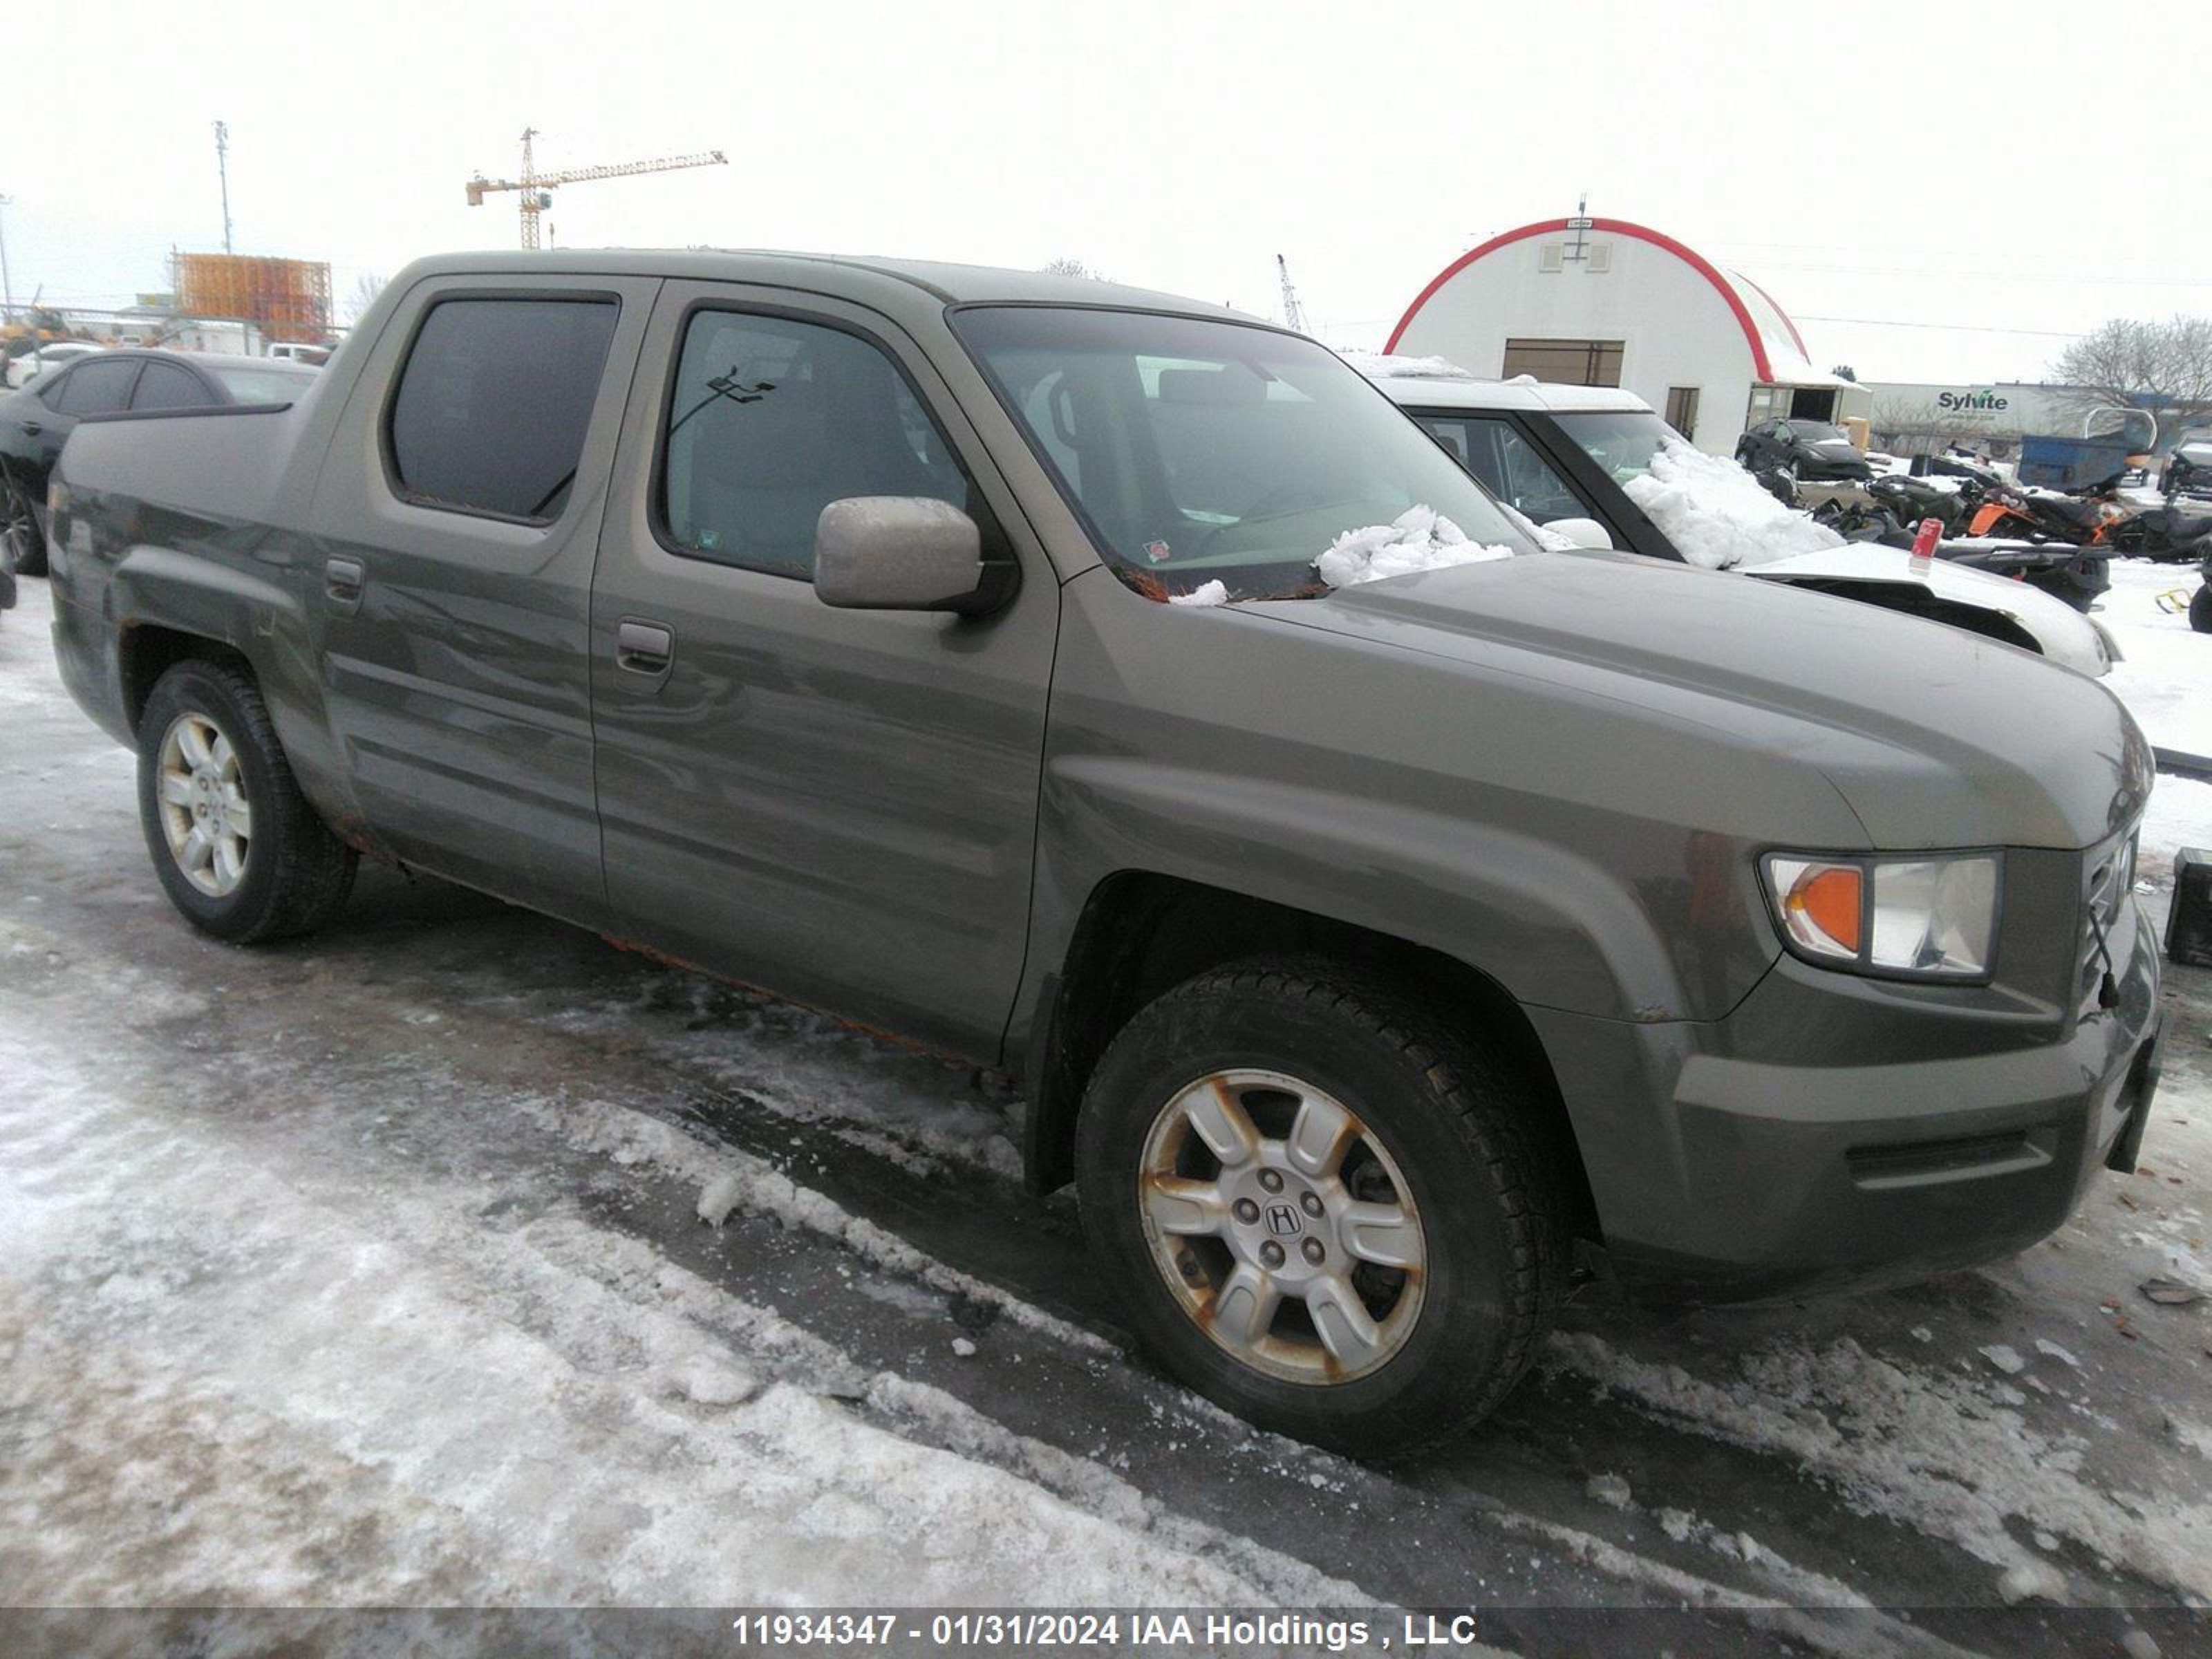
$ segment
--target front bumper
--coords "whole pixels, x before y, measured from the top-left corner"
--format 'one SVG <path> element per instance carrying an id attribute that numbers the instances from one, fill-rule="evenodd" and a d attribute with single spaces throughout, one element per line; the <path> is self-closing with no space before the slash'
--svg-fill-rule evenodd
<path id="1" fill-rule="evenodd" d="M 1611 1273 L 1625 1284 L 1668 1297 L 1723 1302 L 1908 1280 L 2014 1255 L 2057 1229 L 2109 1157 L 2131 1164 L 2157 1079 L 2159 963 L 2150 928 L 2137 922 L 2118 969 L 2118 1005 L 2047 1026 L 2040 1042 L 2017 1010 L 1984 1015 L 1994 1038 L 1982 1048 L 1968 1000 L 1914 1012 L 1895 988 L 1862 984 L 1784 959 L 1727 1019 L 1707 1024 L 1637 1025 L 1528 1010 L 1554 1062 L 1583 1155 Z"/>

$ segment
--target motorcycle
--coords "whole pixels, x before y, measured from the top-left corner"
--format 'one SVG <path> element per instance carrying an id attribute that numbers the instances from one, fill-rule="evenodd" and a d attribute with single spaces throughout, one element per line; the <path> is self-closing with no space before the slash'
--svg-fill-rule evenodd
<path id="1" fill-rule="evenodd" d="M 1884 475 L 1859 484 L 1800 487 L 1802 493 L 1819 493 L 1813 517 L 1850 542 L 1871 542 L 1902 549 L 1914 546 L 1917 526 L 1933 518 L 1941 530 L 1936 556 L 1965 567 L 2026 582 L 2086 613 L 2111 586 L 2106 550 L 2050 538 L 2039 528 L 2026 537 L 2005 534 L 1961 540 L 1960 529 L 1982 520 L 1989 485 L 2004 488 L 1988 469 L 1979 469 L 1989 483 L 1960 472 L 1960 485 L 1954 491 L 1917 477 Z"/>
<path id="2" fill-rule="evenodd" d="M 2190 512 L 2170 502 L 2158 507 L 2139 510 L 2108 530 L 2106 540 L 2115 553 L 2162 562 L 2185 562 L 2212 556 L 2212 512 Z"/>

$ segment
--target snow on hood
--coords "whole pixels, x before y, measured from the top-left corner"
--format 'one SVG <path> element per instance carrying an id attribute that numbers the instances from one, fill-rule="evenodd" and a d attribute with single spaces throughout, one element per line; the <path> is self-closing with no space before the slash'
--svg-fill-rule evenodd
<path id="1" fill-rule="evenodd" d="M 1512 548 L 1475 544 L 1452 521 L 1425 506 L 1415 505 L 1390 524 L 1343 532 L 1313 562 L 1322 580 L 1333 587 L 1340 587 L 1417 572 L 1513 556 Z"/>
<path id="2" fill-rule="evenodd" d="M 1652 456 L 1647 473 L 1625 481 L 1624 489 L 1690 563 L 1709 568 L 1727 568 L 1842 546 L 1844 538 L 1804 514 L 1783 505 L 1738 464 L 1711 456 L 1671 436 Z"/>
<path id="3" fill-rule="evenodd" d="M 1218 579 L 1208 580 L 1188 593 L 1170 595 L 1168 602 L 1173 605 L 1203 607 L 1218 606 L 1229 603 L 1229 596 L 1224 584 Z"/>

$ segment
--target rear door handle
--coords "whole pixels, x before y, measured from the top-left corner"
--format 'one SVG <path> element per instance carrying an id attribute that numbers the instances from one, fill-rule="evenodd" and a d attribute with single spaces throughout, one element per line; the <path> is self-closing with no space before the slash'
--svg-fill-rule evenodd
<path id="1" fill-rule="evenodd" d="M 43 424 L 33 422 L 24 422 L 21 428 L 27 435 L 35 436 L 42 433 L 44 429 Z"/>
<path id="2" fill-rule="evenodd" d="M 330 607 L 342 614 L 351 615 L 357 610 L 362 599 L 365 584 L 365 568 L 359 560 L 344 557 L 333 557 L 326 560 L 325 575 L 325 597 Z"/>
<path id="3" fill-rule="evenodd" d="M 673 632 L 664 625 L 627 618 L 617 625 L 616 659 L 618 666 L 629 672 L 653 677 L 665 676 L 672 667 L 674 646 Z"/>

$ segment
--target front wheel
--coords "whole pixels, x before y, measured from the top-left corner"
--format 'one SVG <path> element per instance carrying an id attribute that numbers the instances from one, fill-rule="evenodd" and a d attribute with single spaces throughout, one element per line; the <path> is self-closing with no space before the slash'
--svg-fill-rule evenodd
<path id="1" fill-rule="evenodd" d="M 1093 1076 L 1078 1127 L 1077 1166 L 1085 1228 L 1147 1345 L 1198 1391 L 1267 1428 L 1357 1455 L 1401 1456 L 1474 1425 L 1500 1401 L 1531 1362 L 1564 1291 L 1567 1231 L 1558 1173 L 1534 1148 L 1537 1100 L 1527 1079 L 1455 1030 L 1455 1021 L 1385 980 L 1315 959 L 1239 963 L 1188 981 L 1140 1011 L 1115 1040 Z"/>
<path id="2" fill-rule="evenodd" d="M 2201 586 L 2191 600 L 2189 610 L 2189 619 L 2192 629 L 2199 633 L 2212 634 L 2212 586 Z"/>
<path id="3" fill-rule="evenodd" d="M 241 945 L 313 931 L 334 915 L 351 889 L 358 855 L 331 835 L 299 791 L 254 679 L 229 664 L 193 658 L 164 672 L 149 697 L 138 726 L 138 786 L 143 829 L 156 872 L 173 904 L 194 926 L 216 937 Z"/>

